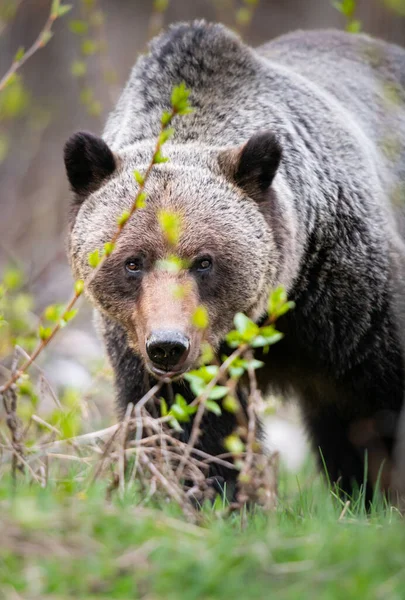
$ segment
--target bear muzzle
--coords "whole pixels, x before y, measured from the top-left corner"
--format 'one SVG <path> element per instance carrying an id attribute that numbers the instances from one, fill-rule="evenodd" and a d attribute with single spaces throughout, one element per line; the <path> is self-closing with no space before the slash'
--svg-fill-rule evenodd
<path id="1" fill-rule="evenodd" d="M 158 375 L 173 374 L 179 374 L 184 372 L 184 368 L 190 349 L 190 339 L 180 331 L 172 330 L 158 330 L 152 332 L 146 342 L 146 350 L 150 363 L 149 368 Z"/>

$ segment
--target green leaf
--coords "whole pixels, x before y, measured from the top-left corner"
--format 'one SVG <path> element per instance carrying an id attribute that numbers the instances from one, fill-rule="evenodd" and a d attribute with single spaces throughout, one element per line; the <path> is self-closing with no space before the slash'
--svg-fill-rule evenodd
<path id="1" fill-rule="evenodd" d="M 157 269 L 160 270 L 165 271 L 169 273 L 178 273 L 183 267 L 183 261 L 179 258 L 175 256 L 171 256 L 166 259 L 157 260 L 155 264 Z"/>
<path id="2" fill-rule="evenodd" d="M 154 11 L 159 12 L 163 12 L 167 9 L 169 4 L 169 0 L 154 0 L 153 5 L 153 7 Z"/>
<path id="3" fill-rule="evenodd" d="M 239 411 L 239 404 L 237 400 L 232 396 L 228 395 L 223 399 L 222 404 L 223 408 L 228 412 L 235 414 Z"/>
<path id="4" fill-rule="evenodd" d="M 234 318 L 234 323 L 237 330 L 242 336 L 244 341 L 250 341 L 254 336 L 258 334 L 259 330 L 259 326 L 255 323 L 244 314 L 242 313 L 237 313 Z"/>
<path id="5" fill-rule="evenodd" d="M 16 53 L 14 57 L 14 61 L 17 62 L 18 62 L 23 58 L 25 54 L 25 50 L 24 47 L 21 46 Z"/>
<path id="6" fill-rule="evenodd" d="M 3 283 L 6 289 L 12 291 L 19 289 L 22 285 L 24 280 L 24 276 L 21 270 L 13 267 L 10 267 L 5 270 L 3 277 Z"/>
<path id="7" fill-rule="evenodd" d="M 347 32 L 352 33 L 358 33 L 360 32 L 362 28 L 362 24 L 360 20 L 354 19 L 348 22 L 345 28 Z"/>
<path id="8" fill-rule="evenodd" d="M 90 267 L 95 268 L 98 266 L 101 260 L 101 259 L 98 248 L 88 255 L 88 263 Z"/>
<path id="9" fill-rule="evenodd" d="M 56 322 L 58 322 L 62 315 L 63 311 L 63 306 L 59 304 L 53 304 L 55 305 L 50 305 L 46 307 L 43 314 L 44 314 L 44 318 L 49 321 Z"/>
<path id="10" fill-rule="evenodd" d="M 270 316 L 274 319 L 278 318 L 287 312 L 296 305 L 292 302 L 287 302 L 287 295 L 285 290 L 282 286 L 278 286 L 270 295 L 268 303 L 268 312 Z"/>
<path id="11" fill-rule="evenodd" d="M 0 135 L 0 164 L 4 161 L 7 156 L 9 149 L 10 144 L 9 137 L 9 136 L 4 133 Z"/>
<path id="12" fill-rule="evenodd" d="M 159 138 L 159 144 L 162 145 L 167 142 L 174 133 L 174 128 L 170 127 L 172 128 L 166 128 L 160 133 Z"/>
<path id="13" fill-rule="evenodd" d="M 224 439 L 224 447 L 230 452 L 234 454 L 240 454 L 244 451 L 245 447 L 240 437 L 235 434 L 231 434 Z"/>
<path id="14" fill-rule="evenodd" d="M 242 366 L 237 367 L 233 367 L 233 366 L 229 368 L 229 373 L 232 379 L 238 379 L 244 374 L 245 370 Z"/>
<path id="15" fill-rule="evenodd" d="M 180 433 L 184 431 L 183 430 L 175 417 L 171 415 L 171 417 L 169 421 L 169 423 L 172 429 L 176 430 L 175 431 Z"/>
<path id="16" fill-rule="evenodd" d="M 52 332 L 52 328 L 50 327 L 45 327 L 41 325 L 39 327 L 39 336 L 42 341 L 46 341 L 50 336 Z"/>
<path id="17" fill-rule="evenodd" d="M 190 387 L 192 391 L 197 397 L 201 395 L 204 391 L 206 387 L 206 383 L 201 379 L 196 377 L 193 377 L 190 373 L 185 373 L 184 378 L 190 383 Z"/>
<path id="18" fill-rule="evenodd" d="M 84 56 L 89 56 L 93 55 L 97 52 L 98 48 L 98 46 L 97 42 L 91 39 L 84 39 L 81 45 L 81 51 Z"/>
<path id="19" fill-rule="evenodd" d="M 102 111 L 102 103 L 96 100 L 94 100 L 89 104 L 87 106 L 87 111 L 90 116 L 99 117 Z"/>
<path id="20" fill-rule="evenodd" d="M 192 111 L 189 101 L 190 90 L 187 89 L 185 84 L 184 82 L 174 87 L 172 92 L 171 99 L 171 103 L 173 108 L 178 114 L 183 115 L 188 113 Z"/>
<path id="21" fill-rule="evenodd" d="M 199 305 L 195 310 L 192 316 L 191 320 L 193 325 L 198 328 L 201 329 L 205 329 L 208 327 L 209 323 L 209 318 L 207 309 L 202 305 Z"/>
<path id="22" fill-rule="evenodd" d="M 260 335 L 255 337 L 250 343 L 250 344 L 252 348 L 256 348 L 268 346 L 272 345 L 278 342 L 283 338 L 283 334 L 280 332 L 275 331 L 273 335 L 269 336 L 264 336 Z"/>
<path id="23" fill-rule="evenodd" d="M 211 391 L 209 394 L 209 399 L 212 400 L 217 400 L 222 398 L 228 394 L 229 393 L 229 389 L 225 386 L 215 386 Z"/>
<path id="24" fill-rule="evenodd" d="M 178 241 L 180 236 L 180 232 L 181 220 L 177 213 L 163 210 L 158 212 L 158 220 L 161 228 L 168 242 L 173 245 L 176 245 Z"/>
<path id="25" fill-rule="evenodd" d="M 187 403 L 183 396 L 181 394 L 177 393 L 175 396 L 175 403 L 177 404 L 184 409 L 187 409 Z"/>
<path id="26" fill-rule="evenodd" d="M 63 318 L 63 320 L 67 323 L 73 319 L 76 315 L 78 311 L 78 309 L 72 309 L 64 313 Z"/>
<path id="27" fill-rule="evenodd" d="M 238 331 L 233 330 L 226 335 L 226 340 L 228 344 L 231 348 L 235 348 L 242 344 L 244 340 L 243 339 L 241 335 Z"/>
<path id="28" fill-rule="evenodd" d="M 345 16 L 348 18 L 352 17 L 356 9 L 356 0 L 341 0 L 333 2 L 333 6 L 340 12 Z"/>
<path id="29" fill-rule="evenodd" d="M 203 342 L 201 345 L 201 353 L 200 360 L 202 364 L 206 365 L 213 362 L 215 357 L 215 355 L 212 346 L 207 342 Z"/>
<path id="30" fill-rule="evenodd" d="M 167 111 L 164 111 L 161 118 L 161 122 L 164 127 L 166 127 L 171 121 L 173 117 L 172 113 Z"/>
<path id="31" fill-rule="evenodd" d="M 168 415 L 168 409 L 167 404 L 164 398 L 161 397 L 160 400 L 160 408 L 161 416 L 164 417 Z"/>
<path id="32" fill-rule="evenodd" d="M 52 0 L 51 11 L 51 15 L 55 17 L 57 16 L 60 5 L 60 0 Z"/>
<path id="33" fill-rule="evenodd" d="M 72 5 L 61 5 L 58 10 L 57 15 L 59 18 L 64 16 L 66 14 L 72 9 Z"/>
<path id="34" fill-rule="evenodd" d="M 202 381 L 205 383 L 209 383 L 218 373 L 219 367 L 216 365 L 206 365 L 191 371 L 186 375 L 190 377 L 190 381 L 193 379 L 197 379 Z"/>
<path id="35" fill-rule="evenodd" d="M 69 23 L 69 28 L 71 32 L 77 35 L 83 35 L 87 33 L 88 29 L 88 25 L 84 20 L 80 20 L 76 19 L 74 20 L 70 20 Z"/>
<path id="36" fill-rule="evenodd" d="M 217 402 L 216 402 L 212 400 L 206 400 L 205 405 L 205 407 L 208 411 L 213 413 L 218 416 L 221 416 L 222 412 L 220 407 Z"/>
<path id="37" fill-rule="evenodd" d="M 189 422 L 190 420 L 189 414 L 187 412 L 184 408 L 177 404 L 173 404 L 169 412 L 169 414 L 174 416 L 177 421 L 182 422 Z"/>
<path id="38" fill-rule="evenodd" d="M 169 161 L 169 158 L 163 156 L 160 149 L 155 153 L 155 154 L 153 158 L 153 163 L 156 164 L 165 163 Z"/>
<path id="39" fill-rule="evenodd" d="M 251 20 L 253 15 L 251 10 L 249 8 L 245 7 L 240 7 L 236 12 L 235 18 L 237 23 L 242 26 L 245 26 L 249 24 Z"/>
<path id="40" fill-rule="evenodd" d="M 87 66 L 85 62 L 82 60 L 75 60 L 71 65 L 71 74 L 75 77 L 82 77 L 86 74 L 87 70 Z"/>

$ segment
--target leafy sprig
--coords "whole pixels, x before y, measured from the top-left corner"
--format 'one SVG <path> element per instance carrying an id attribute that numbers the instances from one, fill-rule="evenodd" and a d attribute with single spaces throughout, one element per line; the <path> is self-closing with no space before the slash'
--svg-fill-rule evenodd
<path id="1" fill-rule="evenodd" d="M 53 35 L 52 28 L 54 23 L 57 19 L 62 17 L 70 11 L 72 5 L 65 5 L 61 3 L 61 0 L 53 0 L 48 18 L 44 26 L 36 39 L 30 48 L 26 50 L 22 47 L 17 50 L 12 63 L 10 67 L 0 81 L 0 92 L 4 90 L 12 82 L 16 75 L 17 70 L 19 70 L 27 60 L 33 56 L 37 51 L 47 45 Z"/>

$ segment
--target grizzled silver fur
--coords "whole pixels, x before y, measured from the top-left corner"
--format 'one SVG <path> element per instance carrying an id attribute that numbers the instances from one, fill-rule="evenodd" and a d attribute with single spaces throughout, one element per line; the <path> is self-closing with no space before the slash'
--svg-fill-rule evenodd
<path id="1" fill-rule="evenodd" d="M 295 32 L 253 50 L 222 26 L 197 22 L 176 25 L 151 42 L 150 52 L 138 60 L 116 107 L 109 118 L 102 137 L 117 157 L 117 169 L 96 191 L 79 200 L 69 238 L 71 262 L 76 277 L 88 277 L 87 254 L 111 238 L 118 214 L 129 207 L 136 192 L 133 169 L 143 170 L 149 161 L 159 129 L 161 112 L 169 109 L 172 86 L 184 81 L 191 92 L 192 114 L 176 119 L 174 138 L 163 148 L 171 162 L 154 167 L 148 187 L 150 196 L 147 207 L 135 215 L 118 244 L 117 256 L 141 244 L 146 253 L 160 243 L 155 212 L 163 206 L 182 211 L 191 246 L 197 239 L 226 265 L 226 274 L 207 297 L 200 293 L 210 312 L 210 339 L 217 347 L 230 327 L 235 311 L 244 311 L 258 321 L 263 315 L 270 289 L 282 283 L 297 308 L 278 323 L 286 338 L 262 359 L 267 363 L 260 374 L 262 386 L 294 391 L 300 400 L 315 448 L 320 447 L 330 475 L 346 490 L 362 481 L 364 448 L 369 451 L 370 479 L 374 480 L 382 459 L 390 461 L 397 419 L 403 400 L 402 323 L 401 291 L 404 278 L 403 210 L 405 173 L 405 50 L 368 37 L 333 31 Z M 116 373 L 118 400 L 122 411 L 127 403 L 138 399 L 150 383 L 136 346 L 128 337 L 126 307 L 113 285 L 114 271 L 110 269 L 99 286 L 92 287 L 91 298 L 101 312 L 107 348 Z M 274 133 L 282 149 L 282 161 L 268 192 L 254 199 L 238 187 L 221 159 L 264 129 Z M 230 414 L 218 419 L 208 415 L 201 444 L 209 452 L 222 452 L 221 437 L 231 432 L 235 424 Z M 187 399 L 193 397 L 184 382 L 175 384 Z"/>

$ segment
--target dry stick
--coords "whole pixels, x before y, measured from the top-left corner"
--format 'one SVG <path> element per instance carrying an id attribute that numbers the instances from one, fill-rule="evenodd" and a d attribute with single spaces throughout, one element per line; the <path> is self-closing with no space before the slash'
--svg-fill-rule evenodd
<path id="1" fill-rule="evenodd" d="M 246 456 L 239 476 L 240 486 L 237 498 L 241 508 L 249 499 L 249 496 L 247 488 L 250 482 L 249 472 L 253 464 L 254 449 L 254 445 L 256 437 L 256 410 L 255 406 L 256 402 L 256 396 L 258 392 L 257 386 L 257 382 L 254 369 L 249 364 L 248 368 L 248 372 L 250 387 L 250 392 L 248 398 L 247 410 L 248 420 L 248 425 L 246 445 Z M 243 529 L 246 524 L 246 513 L 242 513 L 241 518 L 241 525 Z"/>
<path id="2" fill-rule="evenodd" d="M 194 522 L 196 521 L 196 512 L 191 505 L 189 500 L 185 497 L 185 495 L 183 499 L 181 491 L 175 488 L 168 480 L 155 466 L 148 458 L 143 452 L 140 456 L 140 460 L 149 470 L 167 491 L 172 498 L 177 502 L 182 509 L 185 516 L 190 519 Z"/>
<path id="3" fill-rule="evenodd" d="M 5 88 L 10 79 L 22 65 L 24 65 L 27 60 L 32 57 L 33 54 L 46 45 L 52 35 L 51 31 L 54 21 L 59 17 L 58 13 L 54 9 L 54 3 L 52 2 L 50 14 L 43 28 L 35 41 L 19 60 L 14 60 L 10 67 L 0 81 L 0 93 Z"/>
<path id="4" fill-rule="evenodd" d="M 42 340 L 31 356 L 10 378 L 4 385 L 0 387 L 0 394 L 4 394 L 32 364 L 50 342 L 65 323 L 65 318 L 74 306 L 84 290 L 81 287 L 76 289 L 74 294 L 65 309 L 59 321 L 54 327 L 47 338 Z M 87 287 L 92 283 L 107 258 L 112 254 L 116 243 L 127 223 L 136 210 L 139 197 L 143 194 L 146 183 L 150 175 L 156 159 L 162 145 L 159 134 L 152 157 L 144 176 L 129 212 L 125 221 L 118 224 L 117 229 L 113 237 L 110 241 L 110 244 L 113 249 L 112 251 L 103 255 L 88 281 L 86 283 Z M 162 124 L 160 133 L 167 129 L 171 122 L 178 112 L 176 108 L 173 108 L 165 124 Z"/>
<path id="5" fill-rule="evenodd" d="M 141 440 L 143 432 L 143 425 L 141 413 L 142 409 L 150 399 L 154 397 L 160 390 L 162 386 L 166 381 L 165 379 L 161 379 L 157 384 L 155 384 L 143 398 L 136 403 L 135 408 L 136 432 L 135 439 L 137 443 Z M 136 453 L 134 465 L 129 479 L 132 480 L 136 475 L 138 467 L 138 456 Z M 131 417 L 133 412 L 131 411 Z"/>
<path id="6" fill-rule="evenodd" d="M 31 467 L 25 459 L 14 447 L 13 442 L 10 442 L 7 438 L 5 434 L 1 429 L 0 433 L 6 443 L 6 449 L 12 452 L 13 456 L 13 458 L 20 460 L 23 465 L 28 469 L 35 480 L 39 483 L 40 483 L 40 481 Z"/>
<path id="7" fill-rule="evenodd" d="M 248 367 L 248 372 L 250 387 L 250 393 L 248 399 L 247 414 L 248 412 L 248 425 L 246 449 L 246 456 L 241 474 L 247 474 L 253 462 L 254 446 L 256 435 L 256 412 L 255 407 L 257 392 L 258 394 L 257 382 L 254 370 L 250 364 Z"/>
<path id="8" fill-rule="evenodd" d="M 220 378 L 224 375 L 235 359 L 245 352 L 249 348 L 248 344 L 243 344 L 233 352 L 222 364 L 219 368 L 217 373 L 213 379 L 209 383 L 202 394 L 191 403 L 192 405 L 198 403 L 199 405 L 194 421 L 190 437 L 182 459 L 176 473 L 177 478 L 181 478 L 185 465 L 198 438 L 200 433 L 199 429 L 205 409 L 205 403 L 208 398 L 210 393 Z"/>

